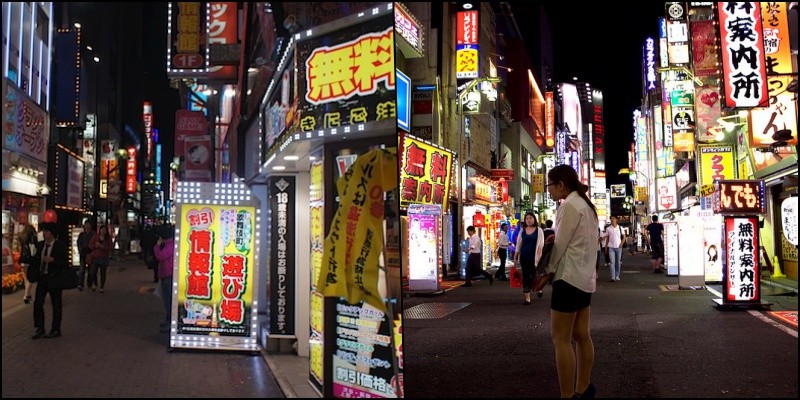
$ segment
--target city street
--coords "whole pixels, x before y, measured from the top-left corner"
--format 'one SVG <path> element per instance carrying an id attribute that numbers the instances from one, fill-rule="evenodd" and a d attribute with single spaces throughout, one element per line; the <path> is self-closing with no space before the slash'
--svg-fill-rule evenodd
<path id="1" fill-rule="evenodd" d="M 608 268 L 602 267 L 598 271 L 597 290 L 592 299 L 591 329 L 595 350 L 595 361 L 591 379 L 596 386 L 598 397 L 651 398 L 700 397 L 743 398 L 762 397 L 797 398 L 798 350 L 797 328 L 770 316 L 766 311 L 748 310 L 720 311 L 712 300 L 722 291 L 721 285 L 709 285 L 706 290 L 678 290 L 678 277 L 652 273 L 647 255 L 623 256 L 621 281 L 610 283 Z M 550 287 L 545 287 L 543 299 L 533 298 L 533 305 L 523 306 L 522 288 L 509 288 L 509 282 L 495 281 L 493 286 L 481 279 L 470 288 L 457 287 L 437 296 L 404 297 L 404 351 L 405 393 L 407 397 L 525 397 L 546 398 L 559 397 L 553 347 L 550 337 Z M 796 286 L 793 295 L 771 295 L 788 291 L 762 284 L 764 300 L 773 303 L 772 310 L 797 310 Z"/>
<path id="2" fill-rule="evenodd" d="M 32 340 L 33 326 L 33 304 L 22 304 L 22 290 L 3 296 L 2 336 L 3 340 L 2 397 L 50 397 L 54 398 L 119 397 L 173 397 L 280 398 L 285 396 L 262 354 L 180 350 L 167 351 L 168 333 L 159 333 L 159 322 L 163 317 L 163 307 L 160 299 L 153 293 L 152 273 L 136 256 L 129 256 L 127 261 L 111 261 L 104 294 L 89 291 L 67 290 L 63 295 L 62 338 Z M 50 301 L 48 296 L 45 305 L 45 325 L 49 331 L 51 321 Z"/>

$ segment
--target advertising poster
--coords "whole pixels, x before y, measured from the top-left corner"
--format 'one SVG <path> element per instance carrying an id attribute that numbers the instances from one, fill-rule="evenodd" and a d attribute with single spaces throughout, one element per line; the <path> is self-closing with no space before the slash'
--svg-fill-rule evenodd
<path id="1" fill-rule="evenodd" d="M 691 28 L 692 47 L 694 71 L 695 77 L 703 77 L 716 75 L 718 62 L 717 57 L 716 34 L 714 22 L 709 20 L 696 20 L 690 22 Z"/>
<path id="2" fill-rule="evenodd" d="M 723 288 L 723 301 L 727 303 L 750 302 L 759 302 L 761 296 L 760 291 L 759 236 L 758 217 L 754 216 L 747 217 L 725 217 L 725 272 Z"/>
<path id="3" fill-rule="evenodd" d="M 248 339 L 252 336 L 253 301 L 256 297 L 254 284 L 255 264 L 256 207 L 251 205 L 246 206 L 198 204 L 180 203 L 176 235 L 176 272 L 177 292 L 173 299 L 173 314 L 177 323 L 175 330 L 176 335 L 200 335 L 212 337 L 230 337 Z"/>
<path id="4" fill-rule="evenodd" d="M 297 42 L 297 69 L 299 102 L 298 113 L 300 130 L 304 132 L 362 124 L 366 122 L 397 119 L 396 109 L 393 14 L 388 13 L 369 20 L 324 34 L 302 39 Z M 340 71 L 343 73 L 333 73 L 329 71 Z"/>
<path id="5" fill-rule="evenodd" d="M 50 119 L 47 113 L 37 104 L 9 83 L 4 82 L 6 88 L 3 104 L 3 149 L 24 155 L 43 162 L 47 162 L 48 152 L 47 152 L 50 136 Z"/>
<path id="6" fill-rule="evenodd" d="M 440 265 L 439 251 L 441 207 L 437 205 L 422 205 L 414 204 L 409 206 L 408 213 L 409 222 L 408 227 L 408 251 L 409 291 L 429 291 L 434 292 L 440 289 L 438 284 Z"/>
<path id="7" fill-rule="evenodd" d="M 445 211 L 448 204 L 453 158 L 453 152 L 415 138 L 409 135 L 404 135 L 402 143 L 401 191 L 400 201 L 401 207 L 405 208 L 412 204 L 431 204 L 440 205 Z"/>
<path id="8" fill-rule="evenodd" d="M 679 259 L 679 286 L 684 287 L 699 286 L 703 286 L 705 282 L 704 271 L 705 273 L 705 264 L 702 257 L 704 247 L 703 238 L 704 232 L 700 219 L 695 215 L 681 216 L 678 219 L 678 234 L 680 238 L 680 242 L 678 247 Z"/>
<path id="9" fill-rule="evenodd" d="M 714 214 L 712 210 L 701 210 L 698 215 L 702 219 L 704 251 L 703 255 L 705 270 L 705 283 L 717 283 L 722 282 L 723 274 L 723 252 L 722 241 L 723 235 L 722 231 L 723 223 L 722 215 Z"/>
<path id="10" fill-rule="evenodd" d="M 722 127 L 717 126 L 717 121 L 721 116 L 721 104 L 718 86 L 705 85 L 697 88 L 697 101 L 695 105 L 697 113 L 697 138 L 699 142 L 710 142 L 719 140 L 717 135 Z"/>
<path id="11" fill-rule="evenodd" d="M 767 106 L 769 98 L 767 91 L 767 74 L 764 53 L 764 38 L 762 34 L 762 21 L 761 10 L 758 2 L 718 2 L 720 44 L 722 55 L 722 62 L 725 102 L 726 108 L 750 108 Z M 741 62 L 743 57 L 747 57 L 747 62 Z"/>
<path id="12" fill-rule="evenodd" d="M 310 172 L 309 203 L 311 215 L 310 222 L 311 273 L 310 292 L 310 309 L 309 313 L 310 323 L 309 356 L 309 383 L 322 394 L 323 388 L 323 370 L 324 366 L 323 345 L 324 298 L 317 288 L 317 283 L 322 266 L 324 235 L 324 201 L 323 192 L 324 178 L 322 157 L 317 154 L 316 161 L 312 162 Z"/>
<path id="13" fill-rule="evenodd" d="M 679 245 L 678 226 L 678 222 L 663 222 L 664 230 L 664 264 L 667 269 L 667 275 L 674 276 L 679 274 L 679 256 L 678 251 Z"/>

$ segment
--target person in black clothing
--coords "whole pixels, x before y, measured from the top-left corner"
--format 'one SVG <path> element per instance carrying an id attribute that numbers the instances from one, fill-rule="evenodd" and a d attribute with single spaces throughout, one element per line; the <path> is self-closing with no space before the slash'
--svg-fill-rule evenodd
<path id="1" fill-rule="evenodd" d="M 44 241 L 37 243 L 35 261 L 39 267 L 40 275 L 37 284 L 34 305 L 34 324 L 35 330 L 32 339 L 47 338 L 56 338 L 61 336 L 62 304 L 62 295 L 63 289 L 51 288 L 47 281 L 49 277 L 69 268 L 68 261 L 68 248 L 67 243 L 56 239 L 54 232 L 57 224 L 51 223 L 41 223 L 40 228 L 44 236 Z M 51 330 L 45 335 L 44 308 L 45 296 L 50 295 L 52 306 L 52 319 Z"/>
<path id="2" fill-rule="evenodd" d="M 543 230 L 544 234 L 544 238 L 545 240 L 549 237 L 555 234 L 555 229 L 553 229 L 553 221 L 549 219 L 545 221 L 545 229 Z"/>
<path id="3" fill-rule="evenodd" d="M 655 214 L 652 218 L 652 222 L 646 226 L 647 235 L 652 251 L 651 260 L 654 273 L 661 273 L 665 271 L 665 269 L 662 265 L 664 254 L 664 243 L 663 239 L 664 229 L 663 224 L 658 222 L 658 218 Z"/>
<path id="4" fill-rule="evenodd" d="M 156 243 L 158 236 L 158 232 L 156 228 L 148 224 L 143 231 L 141 237 L 142 257 L 148 269 L 152 269 L 154 282 L 158 282 L 158 261 L 154 258 L 153 247 Z"/>
<path id="5" fill-rule="evenodd" d="M 83 230 L 79 235 L 76 242 L 79 253 L 80 263 L 78 275 L 79 277 L 79 281 L 78 290 L 83 290 L 88 268 L 87 256 L 91 253 L 91 249 L 89 246 L 90 241 L 95 234 L 95 230 L 92 222 L 88 220 L 83 223 Z"/>

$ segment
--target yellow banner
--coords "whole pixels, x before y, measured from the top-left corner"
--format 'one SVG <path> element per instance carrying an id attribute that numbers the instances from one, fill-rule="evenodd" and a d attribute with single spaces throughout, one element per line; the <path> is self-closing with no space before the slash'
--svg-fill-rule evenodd
<path id="1" fill-rule="evenodd" d="M 699 187 L 710 184 L 713 184 L 714 180 L 725 180 L 736 179 L 736 171 L 734 167 L 734 157 L 732 145 L 697 145 L 700 160 L 699 167 Z"/>
<path id="2" fill-rule="evenodd" d="M 178 311 L 178 333 L 199 334 L 211 334 L 223 336 L 250 336 L 251 330 L 253 295 L 253 275 L 257 267 L 254 263 L 256 210 L 254 206 L 222 206 L 198 204 L 182 204 L 179 223 L 180 233 L 176 246 L 178 253 L 178 275 L 176 280 L 178 287 L 177 307 Z"/>
<path id="3" fill-rule="evenodd" d="M 359 156 L 344 175 L 337 182 L 337 186 L 340 202 L 332 221 L 330 230 L 325 239 L 322 264 L 317 283 L 317 290 L 325 296 L 332 297 L 344 297 L 351 305 L 363 301 L 386 313 L 386 305 L 378 290 L 379 259 L 383 246 L 384 193 L 398 187 L 398 164 L 396 147 L 388 150 L 382 149 L 375 149 Z"/>
<path id="4" fill-rule="evenodd" d="M 715 186 L 712 184 L 706 184 L 708 185 L 703 185 L 700 189 L 700 193 L 702 197 L 708 196 L 709 195 L 715 192 Z"/>
<path id="5" fill-rule="evenodd" d="M 544 190 L 544 174 L 532 174 L 531 177 L 531 192 L 534 193 L 542 193 Z"/>
<path id="6" fill-rule="evenodd" d="M 649 200 L 648 197 L 648 187 L 636 186 L 635 189 L 635 201 L 647 202 Z"/>
<path id="7" fill-rule="evenodd" d="M 761 2 L 762 25 L 766 63 L 772 69 L 767 73 L 774 74 L 792 74 L 791 43 L 788 22 L 788 2 Z"/>
<path id="8" fill-rule="evenodd" d="M 453 159 L 453 153 L 448 150 L 440 148 L 409 136 L 405 134 L 403 142 L 400 203 L 401 207 L 406 207 L 410 204 L 430 204 L 441 205 L 443 212 L 447 212 Z"/>

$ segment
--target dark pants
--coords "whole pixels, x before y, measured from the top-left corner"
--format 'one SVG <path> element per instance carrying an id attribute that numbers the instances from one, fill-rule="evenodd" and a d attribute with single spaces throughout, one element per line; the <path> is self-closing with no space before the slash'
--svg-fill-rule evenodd
<path id="1" fill-rule="evenodd" d="M 500 264 L 496 273 L 496 277 L 500 279 L 506 279 L 505 265 L 507 260 L 508 249 L 498 248 L 497 252 L 500 260 Z"/>
<path id="2" fill-rule="evenodd" d="M 533 280 L 536 268 L 534 260 L 530 260 L 522 258 L 520 258 L 523 288 L 523 293 L 529 293 L 531 290 L 533 284 Z"/>
<path id="3" fill-rule="evenodd" d="M 34 327 L 38 330 L 44 331 L 44 306 L 45 296 L 49 293 L 51 300 L 53 312 L 52 320 L 51 331 L 60 331 L 60 327 L 62 316 L 62 289 L 52 289 L 48 287 L 47 278 L 43 277 L 37 284 L 33 310 L 34 314 Z"/>
<path id="4" fill-rule="evenodd" d="M 97 259 L 93 261 L 90 271 L 88 281 L 89 279 L 88 286 L 93 287 L 97 286 L 97 276 L 98 268 L 100 271 L 100 283 L 99 287 L 102 289 L 104 287 L 106 280 L 107 269 L 110 261 L 109 259 Z"/>
<path id="5" fill-rule="evenodd" d="M 484 276 L 488 279 L 492 279 L 491 274 L 481 268 L 481 257 L 480 253 L 470 253 L 468 257 L 466 269 L 466 278 L 465 283 L 470 285 L 472 277 L 480 275 Z"/>

